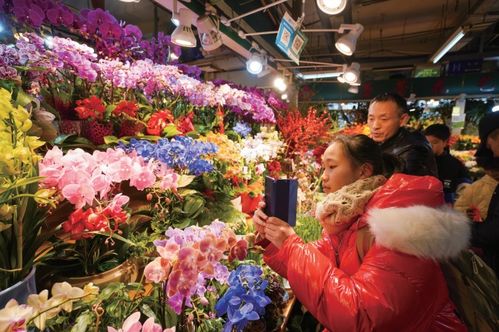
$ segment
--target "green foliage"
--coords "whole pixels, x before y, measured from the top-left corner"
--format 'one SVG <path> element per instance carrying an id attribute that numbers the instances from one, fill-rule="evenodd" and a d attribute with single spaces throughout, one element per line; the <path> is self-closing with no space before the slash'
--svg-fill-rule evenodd
<path id="1" fill-rule="evenodd" d="M 303 214 L 299 214 L 297 218 L 297 224 L 294 230 L 299 237 L 305 242 L 310 242 L 318 240 L 320 238 L 322 231 L 322 227 L 317 219 L 311 216 Z"/>

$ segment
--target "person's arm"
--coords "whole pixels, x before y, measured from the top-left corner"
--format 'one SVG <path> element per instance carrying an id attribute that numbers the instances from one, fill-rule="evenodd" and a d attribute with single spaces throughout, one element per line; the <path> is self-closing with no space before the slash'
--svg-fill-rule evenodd
<path id="1" fill-rule="evenodd" d="M 279 251 L 279 258 L 283 260 L 287 270 L 286 274 L 294 293 L 299 301 L 328 329 L 334 331 L 369 331 L 383 328 L 385 323 L 399 322 L 398 330 L 404 330 L 413 319 L 414 308 L 421 308 L 432 302 L 432 297 L 447 291 L 436 287 L 434 278 L 436 269 L 434 262 L 422 260 L 415 257 L 391 251 L 385 248 L 374 246 L 368 252 L 359 270 L 351 276 L 335 266 L 334 260 L 329 259 L 317 250 L 314 246 L 299 244 L 288 240 Z M 421 294 L 422 287 L 428 293 Z"/>

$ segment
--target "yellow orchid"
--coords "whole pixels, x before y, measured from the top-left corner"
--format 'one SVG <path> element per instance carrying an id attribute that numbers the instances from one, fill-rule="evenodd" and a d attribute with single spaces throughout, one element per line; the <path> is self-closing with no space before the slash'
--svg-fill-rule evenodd
<path id="1" fill-rule="evenodd" d="M 83 301 L 87 303 L 94 301 L 99 293 L 99 287 L 94 285 L 93 283 L 89 283 L 85 285 L 83 289 L 84 294 Z"/>
<path id="2" fill-rule="evenodd" d="M 54 317 L 60 312 L 60 308 L 58 308 L 56 303 L 54 303 L 53 299 L 48 300 L 48 290 L 44 290 L 38 294 L 30 294 L 27 300 L 27 304 L 34 309 L 33 318 L 34 316 L 33 322 L 37 328 L 43 331 L 46 324 L 46 320 Z"/>
<path id="3" fill-rule="evenodd" d="M 63 310 L 67 312 L 71 312 L 73 307 L 73 301 L 82 298 L 84 295 L 84 290 L 80 288 L 71 286 L 68 282 L 64 282 L 60 283 L 55 283 L 52 288 L 51 292 L 53 301 Z"/>

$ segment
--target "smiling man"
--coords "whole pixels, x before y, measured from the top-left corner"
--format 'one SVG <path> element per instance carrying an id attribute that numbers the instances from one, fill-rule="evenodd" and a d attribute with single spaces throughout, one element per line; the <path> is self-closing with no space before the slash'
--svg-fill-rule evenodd
<path id="1" fill-rule="evenodd" d="M 384 93 L 374 98 L 370 103 L 368 117 L 368 125 L 370 129 L 372 139 L 380 145 L 383 152 L 391 154 L 399 159 L 403 166 L 402 173 L 414 175 L 428 175 L 437 176 L 437 169 L 435 159 L 430 145 L 426 139 L 422 134 L 415 132 L 411 132 L 404 128 L 409 119 L 407 104 L 405 98 L 393 93 Z"/>

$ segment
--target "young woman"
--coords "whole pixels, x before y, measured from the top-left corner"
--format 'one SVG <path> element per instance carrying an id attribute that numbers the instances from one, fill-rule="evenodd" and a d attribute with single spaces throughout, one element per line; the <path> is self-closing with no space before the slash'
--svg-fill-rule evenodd
<path id="1" fill-rule="evenodd" d="M 437 260 L 452 257 L 468 246 L 470 233 L 468 220 L 464 214 L 445 208 L 440 180 L 429 176 L 421 177 L 397 174 L 386 180 L 383 174 L 383 163 L 381 151 L 376 143 L 363 134 L 352 137 L 338 136 L 323 154 L 324 172 L 322 178 L 323 189 L 328 195 L 318 207 L 317 216 L 324 228 L 323 238 L 314 243 L 305 244 L 285 221 L 263 214 L 263 202 L 253 218 L 257 231 L 269 241 L 265 251 L 265 260 L 270 267 L 288 280 L 297 298 L 328 330 L 337 332 L 348 331 L 467 331 L 454 312 L 454 307 L 449 299 L 446 283 Z M 357 237 L 367 226 L 375 241 L 362 256 L 358 251 Z"/>

